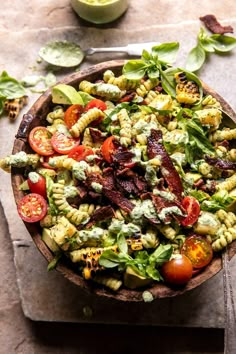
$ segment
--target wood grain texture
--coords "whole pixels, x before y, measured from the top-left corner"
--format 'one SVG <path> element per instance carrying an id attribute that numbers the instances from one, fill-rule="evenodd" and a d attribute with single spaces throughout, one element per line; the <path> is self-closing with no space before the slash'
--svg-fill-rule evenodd
<path id="1" fill-rule="evenodd" d="M 45 119 L 47 114 L 51 111 L 53 106 L 51 100 L 51 91 L 47 90 L 35 103 L 24 116 L 18 130 L 14 144 L 12 154 L 21 151 L 31 152 L 27 142 L 27 138 L 29 133 L 32 128 L 38 125 L 45 125 Z M 110 297 L 120 301 L 143 301 L 142 294 L 144 290 L 134 290 L 122 289 L 115 293 L 93 284 L 86 281 L 78 274 L 73 271 L 68 264 L 61 262 L 56 269 L 72 282 L 87 291 L 101 296 Z M 151 292 L 154 298 L 163 298 L 176 296 L 195 288 L 215 275 L 221 270 L 222 266 L 221 255 L 216 255 L 209 266 L 189 281 L 186 286 L 179 288 L 172 288 L 162 284 L 156 284 L 147 289 Z M 117 75 L 121 73 L 121 69 L 125 62 L 124 60 L 114 60 L 98 64 L 90 67 L 80 72 L 71 75 L 60 81 L 60 83 L 69 84 L 77 89 L 81 80 L 86 80 L 93 82 L 98 79 L 101 79 L 103 73 L 106 69 L 110 69 Z M 54 256 L 41 239 L 41 230 L 38 224 L 34 224 L 24 223 L 38 249 L 49 263 Z M 24 195 L 23 191 L 19 191 L 19 184 L 23 182 L 23 170 L 13 168 L 11 174 L 14 197 L 17 204 Z M 236 124 L 236 114 L 225 100 L 203 82 L 204 92 L 210 94 L 218 99 L 222 106 L 224 111 L 231 116 Z M 236 241 L 229 246 L 229 258 L 232 258 L 236 251 Z"/>

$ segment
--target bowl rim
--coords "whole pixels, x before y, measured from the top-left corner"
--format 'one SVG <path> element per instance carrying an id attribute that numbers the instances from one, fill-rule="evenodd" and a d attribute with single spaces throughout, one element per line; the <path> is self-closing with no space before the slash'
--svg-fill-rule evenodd
<path id="1" fill-rule="evenodd" d="M 143 291 L 148 291 L 152 293 L 154 299 L 172 297 L 180 295 L 197 287 L 217 274 L 222 268 L 221 254 L 215 254 L 211 263 L 202 271 L 196 275 L 183 287 L 174 288 L 161 283 L 156 283 L 152 286 L 147 288 L 131 290 L 132 289 L 121 288 L 117 293 L 98 285 L 83 279 L 82 276 L 76 273 L 64 263 L 59 263 L 55 269 L 67 279 L 85 291 L 95 295 L 111 298 L 122 301 L 134 302 L 143 301 Z M 28 111 L 23 117 L 15 137 L 12 153 L 14 154 L 25 149 L 28 133 L 35 126 L 41 124 L 46 116 L 46 112 L 49 112 L 53 105 L 51 101 L 51 89 L 49 89 L 36 100 Z M 119 60 L 112 60 L 99 63 L 88 67 L 80 71 L 67 76 L 57 83 L 69 84 L 77 88 L 79 82 L 85 79 L 92 81 L 102 77 L 102 73 L 109 68 L 116 74 L 121 73 L 121 69 L 127 60 L 121 59 Z M 49 262 L 53 259 L 53 255 L 41 238 L 40 228 L 39 224 L 24 223 L 34 243 L 44 257 Z M 20 169 L 12 168 L 11 175 L 11 180 L 14 198 L 17 205 L 19 201 L 24 195 L 23 191 L 19 191 L 18 186 L 23 182 L 23 177 Z M 213 96 L 219 100 L 225 112 L 231 116 L 234 123 L 236 123 L 236 114 L 228 103 L 216 92 L 203 82 L 203 86 L 204 92 Z M 228 246 L 229 258 L 230 260 L 236 252 L 236 243 L 235 241 Z"/>

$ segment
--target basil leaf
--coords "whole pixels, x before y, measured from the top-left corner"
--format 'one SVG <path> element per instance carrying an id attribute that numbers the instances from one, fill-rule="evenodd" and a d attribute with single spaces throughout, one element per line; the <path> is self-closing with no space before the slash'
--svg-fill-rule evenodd
<path id="1" fill-rule="evenodd" d="M 133 80 L 138 80 L 145 76 L 147 66 L 145 62 L 144 61 L 140 59 L 141 60 L 136 59 L 138 60 L 131 60 L 126 63 L 123 67 L 123 74 L 124 74 L 126 78 Z"/>
<path id="2" fill-rule="evenodd" d="M 164 43 L 157 46 L 152 47 L 152 55 L 158 57 L 159 61 L 161 61 L 164 63 L 173 63 L 176 59 L 177 53 L 179 49 L 179 43 L 177 42 L 172 42 L 170 43 Z"/>
<path id="3" fill-rule="evenodd" d="M 149 258 L 149 262 L 150 264 L 154 263 L 158 266 L 160 266 L 165 262 L 169 260 L 172 254 L 173 250 L 172 244 L 171 246 L 170 244 L 164 245 L 160 244 L 155 251 L 151 254 Z"/>
<path id="4" fill-rule="evenodd" d="M 22 84 L 15 79 L 9 76 L 6 71 L 3 71 L 0 77 L 0 97 L 3 97 L 7 99 L 13 99 L 21 97 L 27 94 Z"/>
<path id="5" fill-rule="evenodd" d="M 174 78 L 174 74 L 179 71 L 176 68 L 174 69 L 171 68 L 164 71 L 161 71 L 161 76 L 162 86 L 165 92 L 171 96 L 171 97 L 175 97 L 176 95 L 176 83 Z"/>
<path id="6" fill-rule="evenodd" d="M 192 49 L 189 53 L 187 57 L 186 65 L 186 69 L 190 71 L 196 71 L 200 69 L 204 63 L 206 58 L 206 54 L 205 51 L 201 45 L 201 44 L 198 43 L 198 45 Z"/>
<path id="7" fill-rule="evenodd" d="M 105 267 L 106 268 L 113 268 L 118 266 L 120 262 L 119 255 L 111 250 L 107 250 L 103 252 L 99 258 L 99 263 L 100 265 Z"/>
<path id="8" fill-rule="evenodd" d="M 129 253 L 128 252 L 128 246 L 124 235 L 120 233 L 119 233 L 117 237 L 117 244 L 120 251 L 121 252 L 125 254 Z"/>
<path id="9" fill-rule="evenodd" d="M 236 47 L 236 38 L 231 36 L 222 35 L 216 34 L 215 34 L 211 36 L 211 39 L 213 43 L 214 48 L 219 52 L 226 52 L 230 51 Z"/>
<path id="10" fill-rule="evenodd" d="M 157 270 L 153 264 L 151 264 L 146 267 L 146 272 L 148 276 L 154 280 L 159 281 L 161 281 L 163 279 L 162 276 L 161 276 L 159 271 Z"/>

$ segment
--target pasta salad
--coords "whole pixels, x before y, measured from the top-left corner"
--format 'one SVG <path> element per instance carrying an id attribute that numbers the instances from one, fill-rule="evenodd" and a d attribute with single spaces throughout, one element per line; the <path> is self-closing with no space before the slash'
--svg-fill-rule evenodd
<path id="1" fill-rule="evenodd" d="M 42 238 L 55 256 L 49 266 L 50 270 L 65 257 L 70 261 L 74 269 L 86 279 L 103 285 L 115 292 L 122 287 L 134 289 L 146 287 L 155 282 L 163 282 L 171 286 L 184 285 L 196 274 L 210 264 L 214 255 L 236 239 L 236 218 L 234 206 L 236 194 L 236 150 L 233 146 L 236 130 L 222 126 L 222 108 L 218 99 L 203 93 L 200 80 L 194 74 L 176 68 L 169 70 L 174 90 L 168 90 L 161 75 L 149 78 L 146 74 L 139 79 L 130 78 L 124 74 L 129 62 L 123 69 L 123 74 L 117 76 L 112 70 L 106 70 L 97 82 L 81 81 L 76 90 L 68 85 L 59 85 L 52 89 L 53 110 L 46 116 L 46 125 L 33 128 L 29 134 L 28 141 L 33 153 L 19 152 L 1 159 L 0 167 L 10 173 L 11 167 L 24 168 L 25 180 L 20 187 L 26 193 L 17 206 L 20 217 L 27 223 L 39 222 L 42 229 Z M 73 102 L 68 102 L 63 95 L 58 95 L 58 88 L 64 92 L 75 91 Z"/>

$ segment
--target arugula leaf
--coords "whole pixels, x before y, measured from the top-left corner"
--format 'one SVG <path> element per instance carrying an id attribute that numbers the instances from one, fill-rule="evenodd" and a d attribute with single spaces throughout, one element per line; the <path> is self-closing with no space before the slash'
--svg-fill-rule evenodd
<path id="1" fill-rule="evenodd" d="M 20 82 L 13 78 L 8 75 L 6 71 L 5 72 L 4 70 L 0 76 L 0 99 L 13 99 L 21 97 L 25 95 L 26 93 L 24 88 Z"/>

